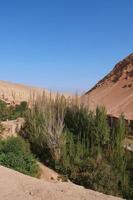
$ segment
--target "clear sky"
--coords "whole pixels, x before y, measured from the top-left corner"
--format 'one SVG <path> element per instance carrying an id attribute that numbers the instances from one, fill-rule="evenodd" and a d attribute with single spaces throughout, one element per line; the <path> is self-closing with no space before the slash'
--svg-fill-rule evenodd
<path id="1" fill-rule="evenodd" d="M 83 92 L 92 86 L 108 72 L 113 68 L 114 64 L 132 52 L 133 52 L 133 0 L 0 0 L 0 80 L 5 80 L 37 86 L 45 87 L 49 89 L 68 92 Z"/>

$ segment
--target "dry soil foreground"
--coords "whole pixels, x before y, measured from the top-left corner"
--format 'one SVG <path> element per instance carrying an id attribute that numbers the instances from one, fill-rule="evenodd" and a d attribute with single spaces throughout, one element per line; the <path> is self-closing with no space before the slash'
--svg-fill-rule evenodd
<path id="1" fill-rule="evenodd" d="M 89 190 L 84 189 L 83 187 L 77 186 L 71 183 L 58 183 L 60 182 L 55 183 L 47 182 L 43 180 L 39 180 L 31 177 L 26 176 L 22 174 L 7 168 L 0 166 L 0 200 L 118 200 L 119 198 L 109 196 L 96 192 Z"/>

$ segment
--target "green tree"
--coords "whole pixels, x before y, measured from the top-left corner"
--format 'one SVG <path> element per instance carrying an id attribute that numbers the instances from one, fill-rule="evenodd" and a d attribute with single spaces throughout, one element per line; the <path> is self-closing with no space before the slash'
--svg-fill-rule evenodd
<path id="1" fill-rule="evenodd" d="M 109 141 L 109 128 L 107 120 L 107 115 L 106 111 L 104 107 L 99 107 L 99 105 L 96 109 L 95 124 L 96 128 L 95 135 L 95 139 L 97 147 L 97 152 L 99 157 L 102 156 L 101 154 L 106 144 L 107 145 Z"/>
<path id="2" fill-rule="evenodd" d="M 127 162 L 126 157 L 124 146 L 124 141 L 126 134 L 126 129 L 124 117 L 122 114 L 121 116 L 116 124 L 115 124 L 113 132 L 113 163 L 118 170 L 118 172 L 120 175 L 120 179 L 121 187 L 126 187 L 127 182 L 126 165 Z"/>
<path id="3" fill-rule="evenodd" d="M 26 122 L 25 127 L 25 131 L 35 153 L 36 153 L 41 157 L 48 161 L 49 160 L 53 160 L 57 161 L 60 159 L 61 149 L 61 145 L 60 145 L 63 132 L 64 128 L 64 120 L 65 104 L 65 100 L 63 96 L 61 96 L 57 95 L 55 99 L 53 99 L 50 97 L 47 99 L 44 94 L 44 96 L 40 97 L 38 97 L 36 101 L 33 104 L 32 108 L 28 110 L 25 116 Z"/>

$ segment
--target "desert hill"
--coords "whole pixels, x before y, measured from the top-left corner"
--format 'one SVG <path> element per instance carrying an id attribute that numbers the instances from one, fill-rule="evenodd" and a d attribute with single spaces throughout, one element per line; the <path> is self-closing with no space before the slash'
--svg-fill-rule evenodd
<path id="1" fill-rule="evenodd" d="M 22 101 L 29 101 L 32 96 L 34 95 L 41 94 L 45 91 L 46 95 L 50 94 L 48 90 L 34 87 L 26 86 L 21 84 L 17 84 L 5 81 L 0 81 L 0 99 L 2 99 L 10 103 L 11 102 L 18 103 Z"/>
<path id="2" fill-rule="evenodd" d="M 41 180 L 27 176 L 10 169 L 0 166 L 0 199 L 3 200 L 116 200 L 120 199 L 120 198 L 109 196 L 90 190 L 84 189 L 83 187 L 75 185 L 69 182 L 70 183 L 64 183 L 56 182 L 54 183 Z"/>
<path id="3" fill-rule="evenodd" d="M 21 102 L 21 101 L 25 101 L 29 102 L 33 97 L 36 98 L 36 96 L 41 95 L 44 93 L 48 98 L 51 94 L 51 97 L 55 97 L 57 93 L 56 92 L 52 92 L 52 93 L 48 90 L 44 88 L 40 88 L 36 87 L 28 86 L 22 84 L 18 84 L 10 82 L 0 80 L 0 99 L 6 101 L 8 103 L 12 103 L 17 104 Z M 60 95 L 64 95 L 66 98 L 73 95 L 66 93 L 60 93 Z"/>
<path id="4" fill-rule="evenodd" d="M 117 117 L 122 113 L 124 113 L 126 119 L 133 119 L 133 53 L 121 61 L 117 64 L 116 65 L 111 72 L 100 81 L 89 91 L 84 95 L 85 99 L 89 104 L 91 108 L 95 108 L 98 105 L 103 105 L 106 107 L 108 114 L 112 114 L 112 115 Z"/>

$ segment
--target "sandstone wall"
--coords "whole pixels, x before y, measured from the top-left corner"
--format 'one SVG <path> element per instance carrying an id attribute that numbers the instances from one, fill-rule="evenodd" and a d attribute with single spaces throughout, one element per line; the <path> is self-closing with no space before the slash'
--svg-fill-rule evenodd
<path id="1" fill-rule="evenodd" d="M 17 136 L 17 132 L 18 134 L 20 130 L 24 123 L 24 119 L 22 118 L 18 118 L 17 120 L 13 120 L 1 122 L 1 123 L 3 126 L 4 130 L 1 134 L 0 136 L 2 136 L 0 137 L 6 139 L 7 137 L 16 136 Z"/>

